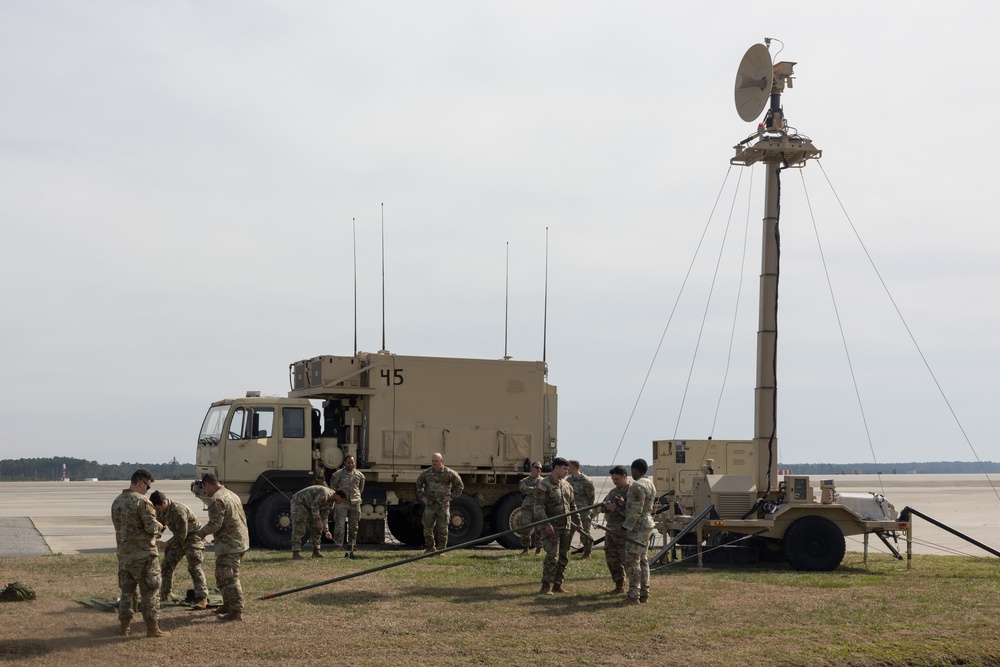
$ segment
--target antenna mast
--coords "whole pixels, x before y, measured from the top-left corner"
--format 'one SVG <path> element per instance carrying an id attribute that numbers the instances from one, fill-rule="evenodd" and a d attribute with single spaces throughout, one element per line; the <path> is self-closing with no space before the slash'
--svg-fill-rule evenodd
<path id="1" fill-rule="evenodd" d="M 780 188 L 780 171 L 789 168 L 802 168 L 809 159 L 819 158 L 822 154 L 807 137 L 789 133 L 781 102 L 781 95 L 786 86 L 791 87 L 794 62 L 779 62 L 774 65 L 768 49 L 771 39 L 767 38 L 764 44 L 756 44 L 748 49 L 739 66 L 735 84 L 735 103 L 740 117 L 747 122 L 755 121 L 764 109 L 769 107 L 755 133 L 735 146 L 731 164 L 746 166 L 761 162 L 766 168 L 765 207 L 763 222 L 762 263 L 759 286 L 759 319 L 757 341 L 757 382 L 755 391 L 754 438 L 758 469 L 758 485 L 766 478 L 768 493 L 777 475 L 776 437 L 777 405 L 776 398 L 777 320 L 780 247 L 779 240 Z"/>

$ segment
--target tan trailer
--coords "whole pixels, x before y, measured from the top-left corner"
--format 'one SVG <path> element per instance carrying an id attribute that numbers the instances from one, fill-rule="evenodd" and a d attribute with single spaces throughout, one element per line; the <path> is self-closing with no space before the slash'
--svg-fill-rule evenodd
<path id="1" fill-rule="evenodd" d="M 819 497 L 809 477 L 802 476 L 778 478 L 776 381 L 777 365 L 777 309 L 779 266 L 778 226 L 781 170 L 802 167 L 822 154 L 809 139 L 789 129 L 780 100 L 786 86 L 791 87 L 794 62 L 773 63 L 767 44 L 756 44 L 747 51 L 738 69 L 734 94 L 738 113 L 746 122 L 755 121 L 768 108 L 756 133 L 736 146 L 732 164 L 746 166 L 761 162 L 766 170 L 765 204 L 759 298 L 754 433 L 753 440 L 662 440 L 653 442 L 653 470 L 655 487 L 662 494 L 662 510 L 657 516 L 659 530 L 668 538 L 687 530 L 686 545 L 702 563 L 705 548 L 738 545 L 741 562 L 782 557 L 799 570 L 833 570 L 841 563 L 845 550 L 845 535 L 891 535 L 906 528 L 906 522 L 898 522 L 896 509 L 879 494 L 839 495 L 832 480 L 821 481 Z"/>

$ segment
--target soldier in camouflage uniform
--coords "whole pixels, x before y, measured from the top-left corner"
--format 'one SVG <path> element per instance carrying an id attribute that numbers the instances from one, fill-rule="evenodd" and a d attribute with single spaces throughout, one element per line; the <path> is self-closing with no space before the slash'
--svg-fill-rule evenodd
<path id="1" fill-rule="evenodd" d="M 543 563 L 542 584 L 538 594 L 548 594 L 565 592 L 562 586 L 565 568 L 568 562 L 568 553 L 571 535 L 571 517 L 563 517 L 544 525 L 543 548 L 547 554 Z M 564 479 L 567 474 L 569 465 L 565 459 L 557 457 L 553 461 L 553 471 L 538 484 L 535 490 L 536 504 L 534 511 L 534 521 L 540 521 L 576 510 L 572 486 Z"/>
<path id="2" fill-rule="evenodd" d="M 313 485 L 296 492 L 291 499 L 291 516 L 292 528 L 291 547 L 293 559 L 302 559 L 300 550 L 307 528 L 311 534 L 313 549 L 312 558 L 322 558 L 321 543 L 323 537 L 332 538 L 328 528 L 329 514 L 335 503 L 343 503 L 347 494 L 319 485 Z"/>
<path id="3" fill-rule="evenodd" d="M 443 456 L 439 453 L 434 453 L 431 458 L 432 466 L 421 473 L 416 482 L 416 494 L 424 506 L 422 520 L 427 553 L 446 548 L 448 539 L 448 531 L 450 523 L 450 503 L 453 498 L 460 496 L 464 489 L 464 485 L 459 474 L 443 465 Z"/>
<path id="4" fill-rule="evenodd" d="M 365 475 L 356 469 L 355 457 L 347 456 L 344 461 L 344 466 L 332 475 L 330 485 L 333 489 L 342 490 L 347 494 L 348 503 L 336 504 L 335 511 L 335 518 L 334 543 L 339 546 L 344 544 L 344 530 L 345 518 L 348 523 L 347 537 L 349 542 L 345 547 L 345 557 L 354 558 L 356 540 L 360 518 L 360 510 L 365 481 Z"/>
<path id="5" fill-rule="evenodd" d="M 200 521 L 187 506 L 170 500 L 160 491 L 155 491 L 150 495 L 150 500 L 156 511 L 157 519 L 171 531 L 172 537 L 166 542 L 159 542 L 157 546 L 163 550 L 164 556 L 161 565 L 162 579 L 160 593 L 160 599 L 164 601 L 169 599 L 171 593 L 173 572 L 182 558 L 186 558 L 188 572 L 192 579 L 194 588 L 195 608 L 204 610 L 207 606 L 207 584 L 202 565 L 204 560 L 204 541 L 195 534 L 201 527 Z"/>
<path id="6" fill-rule="evenodd" d="M 536 504 L 536 498 L 534 491 L 541 480 L 542 465 L 540 461 L 536 461 L 531 464 L 531 474 L 519 482 L 519 490 L 522 496 L 520 522 L 522 526 L 532 523 L 534 519 L 534 508 Z M 537 555 L 541 550 L 540 541 L 541 540 L 539 527 L 529 528 L 518 533 L 521 540 L 522 549 L 521 554 L 527 554 L 530 548 L 534 547 Z"/>
<path id="7" fill-rule="evenodd" d="M 239 576 L 242 556 L 249 550 L 249 538 L 246 518 L 240 498 L 221 484 L 216 474 L 208 473 L 202 477 L 201 492 L 207 497 L 209 521 L 195 534 L 203 538 L 213 534 L 216 559 L 215 575 L 217 586 L 222 593 L 223 605 L 215 611 L 223 621 L 242 621 L 244 598 Z"/>
<path id="8" fill-rule="evenodd" d="M 649 592 L 649 568 L 647 554 L 647 547 L 654 525 L 651 513 L 656 491 L 652 481 L 644 475 L 649 467 L 644 459 L 636 459 L 631 466 L 633 481 L 629 486 L 625 510 L 626 518 L 619 536 L 623 532 L 629 539 L 639 543 L 627 542 L 625 548 L 627 559 L 626 568 L 629 584 L 628 596 L 625 602 L 631 605 L 648 602 Z"/>
<path id="9" fill-rule="evenodd" d="M 625 592 L 624 588 L 626 555 L 624 538 L 619 534 L 626 518 L 625 510 L 628 491 L 630 484 L 627 472 L 623 466 L 615 466 L 609 471 L 614 487 L 608 494 L 604 501 L 604 505 L 601 510 L 605 515 L 605 559 L 615 587 L 611 594 L 618 595 Z"/>
<path id="10" fill-rule="evenodd" d="M 116 535 L 118 567 L 118 581 L 121 594 L 118 609 L 121 636 L 129 636 L 131 620 L 134 614 L 136 587 L 141 597 L 141 612 L 147 627 L 147 637 L 169 637 L 170 633 L 160 630 L 158 626 L 160 571 L 156 539 L 163 531 L 163 525 L 156 520 L 155 510 L 145 495 L 154 480 L 152 473 L 147 469 L 139 468 L 131 476 L 130 487 L 122 491 L 112 504 L 111 513 Z"/>
<path id="11" fill-rule="evenodd" d="M 578 507 L 585 507 L 595 504 L 595 486 L 589 477 L 581 472 L 580 462 L 576 460 L 569 460 L 569 475 L 567 479 L 574 491 L 574 499 Z M 573 527 L 571 531 L 571 540 L 574 533 L 579 532 L 581 544 L 584 550 L 581 559 L 590 559 L 594 541 L 591 535 L 591 525 L 592 511 L 588 510 L 573 517 Z"/>

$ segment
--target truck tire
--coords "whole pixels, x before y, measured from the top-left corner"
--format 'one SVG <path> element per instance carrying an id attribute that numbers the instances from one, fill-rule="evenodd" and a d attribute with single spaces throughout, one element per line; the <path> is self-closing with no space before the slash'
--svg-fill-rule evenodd
<path id="1" fill-rule="evenodd" d="M 408 546 L 418 547 L 423 545 L 424 540 L 419 511 L 399 509 L 389 509 L 387 513 L 387 525 L 392 536 L 400 542 Z"/>
<path id="2" fill-rule="evenodd" d="M 495 505 L 491 514 L 491 527 L 494 534 L 503 532 L 508 530 L 520 528 L 521 507 L 522 497 L 520 493 L 515 492 L 503 496 Z M 521 549 L 521 538 L 516 532 L 496 538 L 497 542 L 506 549 Z"/>
<path id="3" fill-rule="evenodd" d="M 448 542 L 448 546 L 455 546 L 478 539 L 483 531 L 484 519 L 481 506 L 469 495 L 465 493 L 452 500 L 450 508 L 450 520 Z"/>
<path id="4" fill-rule="evenodd" d="M 846 548 L 844 535 L 838 526 L 826 517 L 812 515 L 803 517 L 793 522 L 785 533 L 783 540 L 783 550 L 787 561 L 794 569 L 802 571 L 831 571 L 836 569 L 843 559 Z"/>
<path id="5" fill-rule="evenodd" d="M 268 549 L 291 549 L 291 529 L 290 500 L 280 493 L 270 493 L 259 501 L 256 505 L 253 513 L 254 519 L 254 531 L 257 543 Z"/>

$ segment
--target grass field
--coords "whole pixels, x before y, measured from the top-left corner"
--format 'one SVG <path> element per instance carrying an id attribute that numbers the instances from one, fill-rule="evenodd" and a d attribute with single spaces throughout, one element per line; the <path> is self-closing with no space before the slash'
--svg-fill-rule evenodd
<path id="1" fill-rule="evenodd" d="M 208 612 L 163 613 L 160 626 L 174 634 L 171 638 L 147 640 L 138 614 L 133 622 L 133 638 L 118 638 L 116 615 L 91 609 L 72 601 L 76 597 L 117 597 L 115 556 L 107 554 L 0 560 L 0 581 L 26 580 L 39 594 L 35 602 L 0 603 L 0 664 L 24 665 L 391 665 L 395 666 L 494 665 L 1000 665 L 1000 561 L 959 557 L 918 556 L 908 573 L 903 563 L 881 555 L 862 565 L 860 554 L 849 553 L 840 569 L 832 573 L 799 573 L 784 566 L 704 569 L 674 564 L 654 573 L 649 605 L 622 608 L 619 598 L 606 594 L 612 587 L 599 550 L 594 560 L 570 562 L 564 595 L 537 596 L 542 558 L 495 549 L 460 550 L 343 582 L 260 602 L 257 597 L 399 560 L 416 551 L 373 551 L 354 561 L 338 558 L 292 562 L 283 552 L 253 551 L 244 559 L 245 622 L 224 625 Z M 214 556 L 207 554 L 205 570 L 213 584 Z M 175 580 L 175 591 L 190 583 L 182 569 Z"/>

